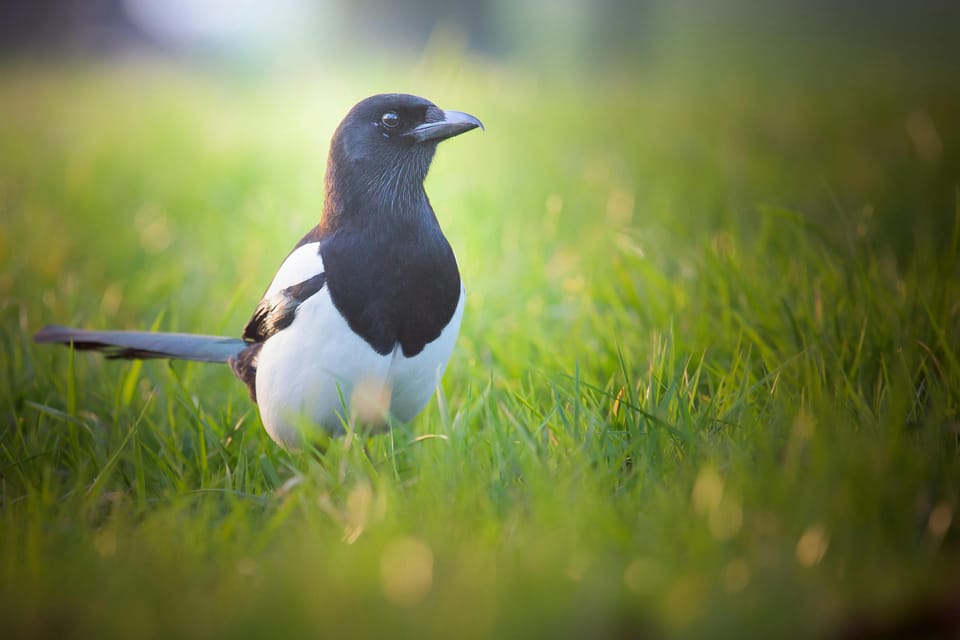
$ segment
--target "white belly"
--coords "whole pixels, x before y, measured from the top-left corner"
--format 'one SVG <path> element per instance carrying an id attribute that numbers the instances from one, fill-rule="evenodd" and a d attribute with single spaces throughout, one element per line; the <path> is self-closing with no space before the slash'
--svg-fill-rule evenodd
<path id="1" fill-rule="evenodd" d="M 440 382 L 450 357 L 459 332 L 465 305 L 465 291 L 461 288 L 459 300 L 453 316 L 438 338 L 426 345 L 422 351 L 412 358 L 404 357 L 399 347 L 395 349 L 388 375 L 388 383 L 392 389 L 390 410 L 392 415 L 402 421 L 409 421 L 420 412 L 430 399 Z"/>
<path id="2" fill-rule="evenodd" d="M 425 406 L 439 383 L 459 332 L 465 301 L 463 289 L 453 317 L 440 336 L 412 358 L 405 357 L 398 347 L 392 354 L 380 355 L 351 330 L 333 304 L 328 290 L 324 288 L 300 305 L 291 324 L 268 339 L 262 347 L 257 368 L 256 390 L 262 421 L 271 438 L 283 446 L 296 448 L 305 436 L 319 429 L 340 434 L 350 419 L 352 401 L 366 402 L 353 394 L 377 394 L 389 389 L 389 413 L 402 421 L 410 420 Z M 386 404 L 375 398 L 370 402 Z"/>

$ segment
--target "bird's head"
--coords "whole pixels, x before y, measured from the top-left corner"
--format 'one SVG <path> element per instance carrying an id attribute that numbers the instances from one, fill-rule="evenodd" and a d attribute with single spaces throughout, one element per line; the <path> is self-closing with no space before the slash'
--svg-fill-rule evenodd
<path id="1" fill-rule="evenodd" d="M 439 142 L 484 125 L 476 117 L 463 112 L 441 109 L 427 99 L 407 94 L 380 94 L 368 98 L 355 105 L 340 124 L 332 140 L 327 171 L 327 201 L 336 200 L 353 208 L 375 206 L 393 208 L 410 204 L 409 199 L 423 193 L 422 185 Z"/>

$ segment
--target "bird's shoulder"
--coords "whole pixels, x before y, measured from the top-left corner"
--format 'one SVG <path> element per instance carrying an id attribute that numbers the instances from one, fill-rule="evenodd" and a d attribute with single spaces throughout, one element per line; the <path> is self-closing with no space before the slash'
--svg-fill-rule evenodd
<path id="1" fill-rule="evenodd" d="M 262 342 L 292 323 L 299 305 L 322 289 L 326 284 L 326 274 L 319 241 L 310 241 L 309 233 L 285 259 L 259 302 L 243 333 L 243 339 L 249 342 Z"/>

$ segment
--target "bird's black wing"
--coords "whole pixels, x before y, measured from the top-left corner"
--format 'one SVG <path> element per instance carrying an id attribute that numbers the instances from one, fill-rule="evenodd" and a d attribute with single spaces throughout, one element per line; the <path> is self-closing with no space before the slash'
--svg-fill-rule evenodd
<path id="1" fill-rule="evenodd" d="M 251 343 L 262 343 L 274 334 L 290 325 L 294 320 L 297 308 L 305 301 L 322 289 L 326 283 L 326 273 L 320 273 L 302 282 L 287 287 L 276 293 L 261 300 L 245 328 L 242 336 L 244 341 Z"/>

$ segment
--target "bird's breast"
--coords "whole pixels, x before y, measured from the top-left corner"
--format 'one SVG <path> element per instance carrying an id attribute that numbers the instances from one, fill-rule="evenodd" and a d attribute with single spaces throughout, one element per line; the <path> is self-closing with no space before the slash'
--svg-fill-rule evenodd
<path id="1" fill-rule="evenodd" d="M 381 355 L 391 354 L 398 347 L 405 357 L 416 356 L 427 345 L 438 338 L 454 317 L 461 297 L 461 285 L 458 267 L 452 250 L 441 234 L 431 235 L 406 241 L 402 236 L 392 242 L 381 242 L 376 237 L 363 239 L 349 238 L 322 248 L 331 299 L 352 330 Z"/>

